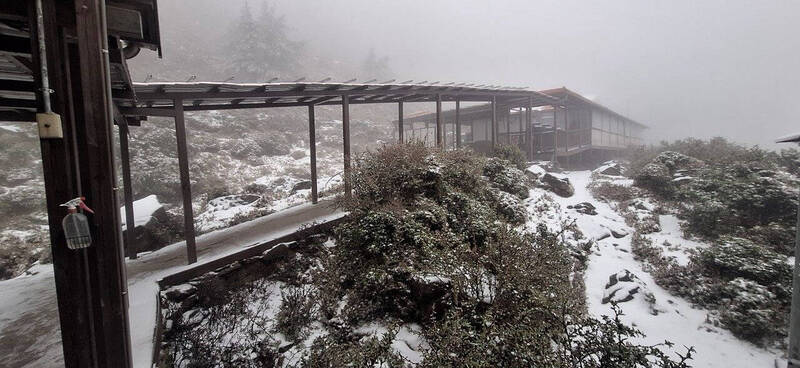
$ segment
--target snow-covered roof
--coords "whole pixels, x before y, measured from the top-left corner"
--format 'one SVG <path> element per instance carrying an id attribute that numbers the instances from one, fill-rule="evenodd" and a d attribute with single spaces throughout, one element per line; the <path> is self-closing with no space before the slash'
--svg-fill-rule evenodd
<path id="1" fill-rule="evenodd" d="M 794 134 L 790 134 L 780 138 L 776 140 L 777 143 L 796 142 L 800 142 L 800 133 L 796 133 Z"/>
<path id="2" fill-rule="evenodd" d="M 174 101 L 183 101 L 184 111 L 259 108 L 322 105 L 341 105 L 344 101 L 344 96 L 348 96 L 350 104 L 436 101 L 438 99 L 444 101 L 487 101 L 493 98 L 506 101 L 532 98 L 534 106 L 556 103 L 557 99 L 542 93 L 524 88 L 486 85 L 417 82 L 410 81 L 398 83 L 391 81 L 380 83 L 316 82 L 295 82 L 249 83 L 206 82 L 179 82 L 133 83 L 134 94 L 114 98 L 124 115 L 133 116 L 161 113 L 175 109 Z"/>

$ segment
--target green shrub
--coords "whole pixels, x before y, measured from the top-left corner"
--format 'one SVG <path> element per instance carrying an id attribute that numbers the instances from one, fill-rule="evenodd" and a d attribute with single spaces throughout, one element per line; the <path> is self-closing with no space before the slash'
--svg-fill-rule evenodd
<path id="1" fill-rule="evenodd" d="M 736 278 L 727 283 L 723 288 L 723 294 L 728 297 L 720 310 L 720 322 L 738 337 L 761 345 L 770 338 L 776 338 L 776 330 L 773 326 L 777 323 L 787 322 L 779 318 L 780 314 L 776 301 L 776 296 L 765 287 L 753 281 L 743 278 Z"/>
<path id="2" fill-rule="evenodd" d="M 497 144 L 493 149 L 493 157 L 495 157 L 506 160 L 512 163 L 517 169 L 521 170 L 525 170 L 527 167 L 527 159 L 525 154 L 517 145 L 503 144 Z"/>
<path id="3" fill-rule="evenodd" d="M 589 189 L 594 197 L 605 201 L 622 202 L 628 201 L 636 197 L 636 193 L 633 187 L 616 184 L 605 181 L 594 181 L 590 184 Z"/>
<path id="4" fill-rule="evenodd" d="M 281 289 L 281 306 L 279 311 L 276 316 L 276 331 L 283 333 L 290 342 L 305 338 L 304 330 L 314 319 L 317 306 L 315 289 L 307 286 L 289 286 Z"/>
<path id="5" fill-rule="evenodd" d="M 724 237 L 710 247 L 701 249 L 691 260 L 702 266 L 709 273 L 727 279 L 733 279 L 741 277 L 755 281 L 764 285 L 781 284 L 787 285 L 792 283 L 792 266 L 786 262 L 786 257 L 745 239 L 729 237 Z"/>

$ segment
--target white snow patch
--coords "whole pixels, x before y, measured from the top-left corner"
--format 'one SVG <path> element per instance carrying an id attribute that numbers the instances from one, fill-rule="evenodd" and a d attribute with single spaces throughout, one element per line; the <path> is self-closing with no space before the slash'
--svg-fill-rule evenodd
<path id="1" fill-rule="evenodd" d="M 142 226 L 148 223 L 155 212 L 164 206 L 158 201 L 157 195 L 150 195 L 146 197 L 133 202 L 134 218 L 134 226 L 137 227 Z M 125 206 L 120 207 L 120 221 L 122 225 L 122 229 L 126 230 L 126 219 Z"/>

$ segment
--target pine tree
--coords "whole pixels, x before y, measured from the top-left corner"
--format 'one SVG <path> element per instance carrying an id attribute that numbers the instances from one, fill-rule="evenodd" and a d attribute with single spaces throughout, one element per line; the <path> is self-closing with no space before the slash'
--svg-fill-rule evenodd
<path id="1" fill-rule="evenodd" d="M 362 70 L 368 77 L 373 78 L 388 78 L 392 76 L 392 73 L 389 67 L 389 60 L 387 56 L 379 57 L 377 56 L 373 48 L 370 48 L 369 52 L 362 66 Z"/>
<path id="2" fill-rule="evenodd" d="M 239 81 L 254 82 L 267 80 L 270 76 L 296 74 L 300 67 L 299 61 L 302 50 L 302 44 L 290 39 L 287 34 L 287 26 L 283 17 L 278 15 L 273 7 L 264 1 L 259 18 L 253 18 L 249 5 L 245 3 L 240 16 L 235 24 L 231 27 L 225 52 L 229 55 L 227 71 Z"/>

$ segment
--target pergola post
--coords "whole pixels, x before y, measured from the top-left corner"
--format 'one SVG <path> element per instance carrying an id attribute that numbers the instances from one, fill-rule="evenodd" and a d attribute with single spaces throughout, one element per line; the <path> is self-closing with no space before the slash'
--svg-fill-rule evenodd
<path id="1" fill-rule="evenodd" d="M 398 139 L 399 143 L 403 143 L 404 141 L 404 123 L 403 102 L 401 101 L 399 102 L 398 103 Z"/>
<path id="2" fill-rule="evenodd" d="M 175 115 L 174 119 L 176 132 L 178 155 L 181 189 L 184 217 L 184 232 L 187 249 L 187 257 L 189 265 L 195 263 L 197 259 L 195 232 L 190 179 L 185 124 L 184 120 L 183 99 L 173 99 Z"/>
<path id="3" fill-rule="evenodd" d="M 460 148 L 461 144 L 461 134 L 460 111 L 460 99 L 457 98 L 455 102 L 455 146 L 456 148 Z"/>
<path id="4" fill-rule="evenodd" d="M 442 102 L 441 95 L 436 94 L 436 124 L 435 128 L 436 140 L 436 147 L 444 149 L 444 136 L 443 138 L 444 132 L 442 118 Z"/>
<path id="5" fill-rule="evenodd" d="M 308 105 L 309 131 L 309 138 L 310 160 L 311 188 L 311 200 L 313 204 L 318 203 L 318 188 L 317 177 L 316 142 L 315 115 L 315 105 Z"/>
<path id="6" fill-rule="evenodd" d="M 134 246 L 135 221 L 133 205 L 133 196 L 130 166 L 129 143 L 129 128 L 126 119 L 122 118 L 118 122 L 120 146 L 120 154 L 124 192 L 124 198 L 126 222 L 126 229 L 124 238 L 125 254 L 131 259 L 136 259 L 138 253 Z"/>
<path id="7" fill-rule="evenodd" d="M 496 96 L 492 96 L 491 103 L 491 133 L 491 144 L 493 150 L 496 145 L 497 123 L 497 101 Z"/>
<path id="8" fill-rule="evenodd" d="M 553 149 L 552 162 L 556 162 L 557 160 L 557 151 L 558 147 L 557 134 L 557 106 L 553 105 L 553 119 L 554 117 L 553 126 Z"/>
<path id="9" fill-rule="evenodd" d="M 349 100 L 349 96 L 343 94 L 342 99 L 342 111 L 343 133 L 343 159 L 344 191 L 346 197 L 352 197 L 351 169 L 350 134 L 350 121 Z"/>
<path id="10" fill-rule="evenodd" d="M 532 122 L 532 113 L 533 97 L 529 96 L 527 100 L 526 113 L 526 142 L 528 145 L 528 156 L 529 160 L 533 161 L 534 157 L 533 131 Z"/>

